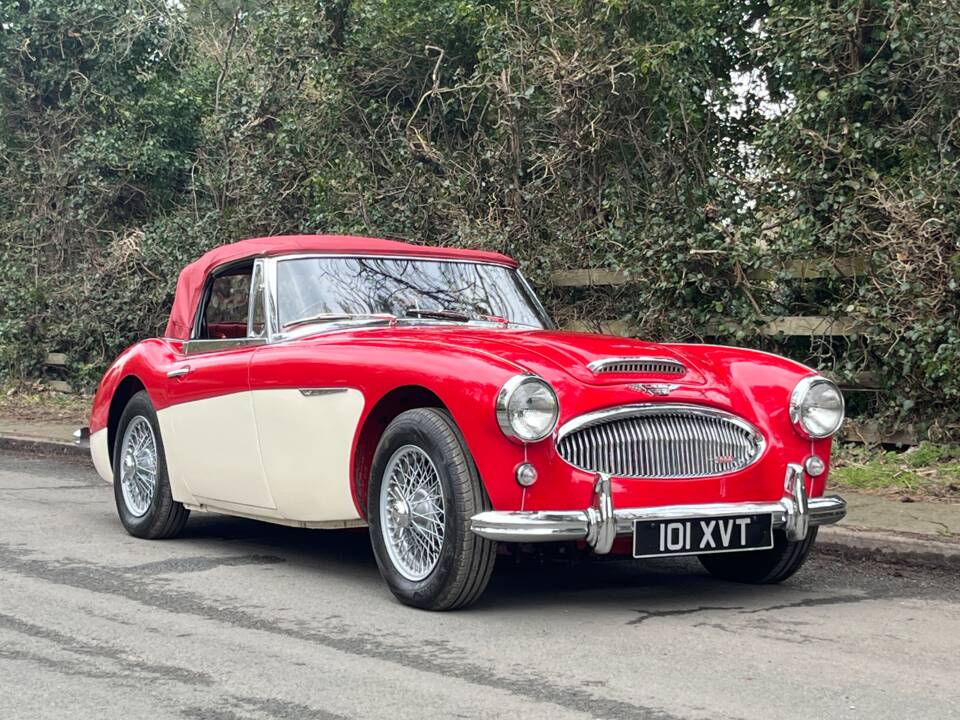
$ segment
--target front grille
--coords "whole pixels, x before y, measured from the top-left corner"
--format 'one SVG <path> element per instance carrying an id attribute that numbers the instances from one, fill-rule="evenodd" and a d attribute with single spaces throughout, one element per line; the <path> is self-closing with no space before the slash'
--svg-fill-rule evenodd
<path id="1" fill-rule="evenodd" d="M 558 452 L 564 460 L 579 469 L 626 478 L 675 479 L 713 477 L 743 469 L 758 460 L 765 444 L 762 435 L 749 423 L 729 413 L 696 405 L 632 405 L 606 410 L 576 418 L 561 428 L 558 437 Z"/>
<path id="2" fill-rule="evenodd" d="M 669 358 L 647 357 L 624 357 L 620 358 L 608 358 L 591 362 L 587 367 L 596 374 L 653 374 L 682 375 L 686 373 L 686 368 L 681 362 Z"/>

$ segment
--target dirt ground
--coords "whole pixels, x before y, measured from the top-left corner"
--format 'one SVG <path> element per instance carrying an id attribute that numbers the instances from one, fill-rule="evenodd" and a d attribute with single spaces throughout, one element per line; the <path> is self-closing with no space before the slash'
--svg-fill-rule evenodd
<path id="1" fill-rule="evenodd" d="M 61 422 L 79 426 L 85 424 L 89 414 L 92 397 L 88 395 L 68 394 L 50 390 L 38 384 L 21 384 L 3 387 L 0 392 L 0 416 L 7 420 L 18 420 L 26 422 Z"/>

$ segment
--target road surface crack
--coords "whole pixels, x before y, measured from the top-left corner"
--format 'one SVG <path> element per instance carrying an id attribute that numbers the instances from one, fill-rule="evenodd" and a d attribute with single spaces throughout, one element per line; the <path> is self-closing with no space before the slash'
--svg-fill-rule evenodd
<path id="1" fill-rule="evenodd" d="M 705 612 L 720 611 L 727 611 L 739 614 L 753 614 L 798 608 L 807 608 L 850 603 L 858 603 L 870 598 L 862 595 L 847 595 L 834 597 L 818 598 L 809 598 L 790 603 L 752 608 L 747 608 L 743 606 L 701 606 L 693 608 L 664 610 L 660 611 L 656 610 L 638 609 L 633 610 L 640 615 L 628 621 L 626 625 L 638 625 L 648 620 L 655 618 L 689 615 Z"/>
<path id="2" fill-rule="evenodd" d="M 638 609 L 633 611 L 641 614 L 627 623 L 629 625 L 639 625 L 649 619 L 693 614 L 710 611 L 734 611 L 743 610 L 743 606 L 699 606 L 701 607 L 673 610 L 667 610 L 659 611 Z"/>

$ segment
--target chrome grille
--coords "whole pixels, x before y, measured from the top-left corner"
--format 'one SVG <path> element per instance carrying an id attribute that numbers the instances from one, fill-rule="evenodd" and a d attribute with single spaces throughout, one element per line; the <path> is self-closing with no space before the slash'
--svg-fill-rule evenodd
<path id="1" fill-rule="evenodd" d="M 764 441 L 759 431 L 746 421 L 726 412 L 696 405 L 647 405 L 623 406 L 585 415 L 570 421 L 558 433 L 558 451 L 564 460 L 579 469 L 626 478 L 671 479 L 713 477 L 743 469 L 757 460 L 763 451 Z"/>
<path id="2" fill-rule="evenodd" d="M 686 368 L 681 362 L 669 358 L 653 357 L 618 357 L 614 358 L 607 358 L 591 362 L 587 367 L 596 374 L 653 374 L 682 375 L 686 373 Z"/>

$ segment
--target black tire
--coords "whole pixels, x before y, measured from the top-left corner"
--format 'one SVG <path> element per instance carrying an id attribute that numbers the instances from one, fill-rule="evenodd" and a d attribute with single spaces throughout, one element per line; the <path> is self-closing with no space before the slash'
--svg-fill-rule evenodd
<path id="1" fill-rule="evenodd" d="M 372 546 L 380 572 L 394 595 L 404 604 L 427 610 L 448 610 L 466 607 L 475 602 L 487 586 L 496 558 L 496 543 L 477 536 L 470 529 L 470 519 L 474 514 L 492 508 L 462 436 L 448 412 L 432 408 L 422 408 L 404 412 L 392 421 L 383 434 L 373 459 L 367 505 Z M 398 450 L 409 445 L 415 445 L 429 457 L 439 477 L 444 503 L 443 538 L 438 560 L 429 575 L 420 580 L 410 580 L 397 569 L 386 547 L 380 514 L 380 494 L 389 461 Z"/>
<path id="2" fill-rule="evenodd" d="M 714 576 L 730 581 L 754 584 L 774 584 L 786 580 L 799 570 L 806 560 L 816 540 L 818 528 L 812 527 L 803 541 L 794 542 L 788 541 L 783 531 L 774 531 L 774 547 L 768 550 L 702 555 L 697 557 L 705 569 Z"/>
<path id="3" fill-rule="evenodd" d="M 119 517 L 125 529 L 133 536 L 148 539 L 161 539 L 174 537 L 182 531 L 190 511 L 173 499 L 168 478 L 164 448 L 156 413 L 145 390 L 132 397 L 122 413 L 115 438 L 113 453 L 113 482 L 115 499 Z M 123 495 L 121 484 L 121 454 L 123 439 L 130 424 L 138 417 L 145 418 L 152 428 L 157 450 L 157 482 L 153 497 L 145 513 L 138 517 L 128 507 Z"/>

